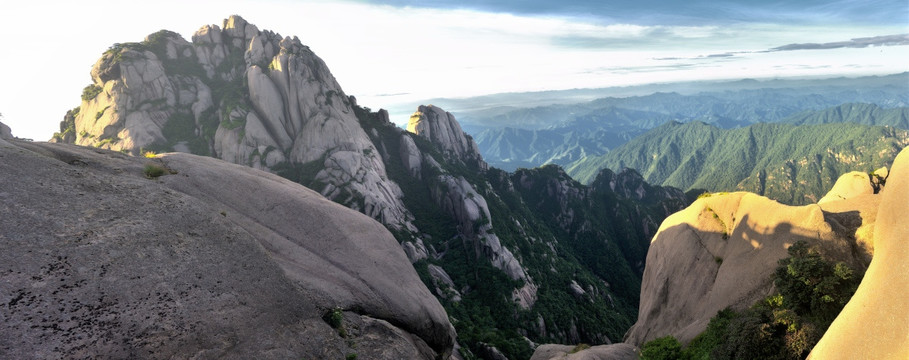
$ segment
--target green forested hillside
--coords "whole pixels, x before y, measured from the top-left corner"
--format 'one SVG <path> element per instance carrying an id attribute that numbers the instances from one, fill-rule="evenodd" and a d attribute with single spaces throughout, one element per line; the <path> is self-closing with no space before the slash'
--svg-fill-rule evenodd
<path id="1" fill-rule="evenodd" d="M 758 193 L 784 203 L 803 204 L 815 202 L 826 193 L 840 175 L 849 171 L 870 171 L 889 164 L 898 152 L 909 143 L 909 132 L 895 128 L 843 123 L 799 126 L 786 124 L 757 124 L 743 128 L 726 130 L 698 122 L 684 124 L 673 122 L 656 128 L 603 156 L 589 157 L 568 166 L 566 171 L 581 182 L 590 182 L 601 168 L 619 169 L 627 167 L 637 169 L 649 183 L 675 186 L 684 189 L 705 189 L 711 191 L 725 191 L 742 190 Z"/>
<path id="2" fill-rule="evenodd" d="M 859 103 L 849 103 L 819 111 L 806 111 L 790 116 L 782 122 L 798 125 L 806 125 L 847 122 L 868 125 L 890 126 L 905 129 L 909 129 L 909 107 L 883 108 L 875 104 Z"/>

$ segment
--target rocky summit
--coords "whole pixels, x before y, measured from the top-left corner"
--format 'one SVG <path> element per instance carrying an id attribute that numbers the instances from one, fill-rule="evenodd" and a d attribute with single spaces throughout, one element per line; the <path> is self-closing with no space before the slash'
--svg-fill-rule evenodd
<path id="1" fill-rule="evenodd" d="M 290 181 L 258 170 L 190 154 L 166 154 L 151 158 L 132 157 L 113 151 L 69 145 L 0 140 L 0 238 L 4 251 L 0 252 L 0 319 L 0 358 L 72 358 L 100 356 L 126 358 L 343 358 L 355 353 L 362 358 L 438 358 L 451 354 L 455 333 L 443 308 L 422 283 L 391 234 L 377 222 Z"/>
<path id="2" fill-rule="evenodd" d="M 408 228 L 411 216 L 401 202 L 402 191 L 392 182 L 388 182 L 385 168 L 368 136 L 359 125 L 353 109 L 356 99 L 346 96 L 323 61 L 295 37 L 285 37 L 270 31 L 262 31 L 239 16 L 232 16 L 218 25 L 203 25 L 188 42 L 178 34 L 165 30 L 149 35 L 143 42 L 116 44 L 106 51 L 91 70 L 92 83 L 84 89 L 81 105 L 68 113 L 53 141 L 110 149 L 137 155 L 146 151 L 163 152 L 180 151 L 212 156 L 235 163 L 262 169 L 291 168 L 307 165 L 318 166 L 318 171 L 307 175 L 322 184 L 321 192 L 331 199 L 353 203 L 355 198 L 359 210 L 395 228 Z"/>

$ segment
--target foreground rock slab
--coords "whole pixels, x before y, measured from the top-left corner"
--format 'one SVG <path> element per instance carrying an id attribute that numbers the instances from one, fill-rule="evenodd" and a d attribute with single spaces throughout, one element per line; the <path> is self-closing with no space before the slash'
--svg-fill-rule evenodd
<path id="1" fill-rule="evenodd" d="M 150 159 L 132 157 L 115 152 L 71 145 L 0 140 L 0 307 L 0 358 L 66 358 L 99 356 L 121 358 L 343 358 L 349 354 L 382 359 L 448 357 L 454 342 L 454 332 L 441 306 L 420 281 L 400 247 L 383 226 L 361 214 L 331 202 L 315 192 L 271 174 L 210 158 L 184 154 L 166 154 Z M 341 321 L 325 321 L 338 312 Z M 153 178 L 155 168 L 164 175 Z"/>

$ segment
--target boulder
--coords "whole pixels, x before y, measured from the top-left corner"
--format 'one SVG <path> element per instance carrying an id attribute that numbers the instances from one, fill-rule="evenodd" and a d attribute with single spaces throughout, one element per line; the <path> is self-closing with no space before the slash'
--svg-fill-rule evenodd
<path id="1" fill-rule="evenodd" d="M 822 255 L 829 259 L 846 262 L 855 268 L 864 269 L 871 254 L 861 252 L 854 237 L 855 229 L 864 223 L 857 211 L 845 211 L 841 213 L 828 213 L 818 205 L 786 206 L 756 194 L 739 192 L 702 197 L 683 210 L 666 218 L 653 238 L 647 256 L 642 284 L 638 320 L 626 335 L 625 342 L 639 346 L 644 342 L 670 334 L 684 344 L 705 329 L 708 322 L 718 311 L 729 307 L 740 310 L 769 295 L 773 288 L 771 277 L 778 260 L 787 256 L 787 248 L 797 241 L 803 240 L 818 248 Z"/>
<path id="2" fill-rule="evenodd" d="M 381 224 L 278 176 L 214 159 L 187 154 L 165 154 L 149 160 L 111 151 L 60 144 L 0 141 L 0 244 L 0 302 L 6 306 L 0 318 L 0 334 L 0 358 L 63 358 L 104 356 L 128 358 L 343 358 L 349 354 L 381 359 L 448 357 L 456 336 L 443 308 L 422 283 L 393 236 Z M 161 169 L 162 176 L 149 178 L 153 169 Z M 337 324 L 331 318 L 334 313 L 341 314 Z"/>
<path id="3" fill-rule="evenodd" d="M 816 203 L 820 204 L 840 200 L 848 199 L 854 197 L 867 194 L 873 194 L 876 192 L 872 185 L 872 182 L 867 173 L 853 171 L 840 176 L 830 191 Z"/>

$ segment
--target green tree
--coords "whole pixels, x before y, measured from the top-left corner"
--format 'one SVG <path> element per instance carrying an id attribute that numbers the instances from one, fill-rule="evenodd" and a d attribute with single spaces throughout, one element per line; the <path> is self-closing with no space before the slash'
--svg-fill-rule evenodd
<path id="1" fill-rule="evenodd" d="M 681 343 L 671 335 L 651 340 L 643 345 L 641 351 L 641 360 L 672 360 L 681 359 L 682 353 Z"/>
<path id="2" fill-rule="evenodd" d="M 782 296 L 783 305 L 799 314 L 809 315 L 818 321 L 826 329 L 855 292 L 860 281 L 855 275 L 855 271 L 843 262 L 832 264 L 824 260 L 818 252 L 802 240 L 792 245 L 788 250 L 790 257 L 780 260 L 775 275 L 774 283 Z"/>
<path id="3" fill-rule="evenodd" d="M 789 257 L 780 260 L 773 277 L 778 292 L 754 304 L 751 308 L 741 312 L 723 310 L 711 319 L 706 330 L 694 338 L 682 354 L 682 358 L 695 360 L 756 358 L 765 359 L 805 359 L 820 338 L 854 293 L 862 276 L 844 263 L 832 263 L 824 259 L 817 250 L 801 240 L 788 249 Z"/>

